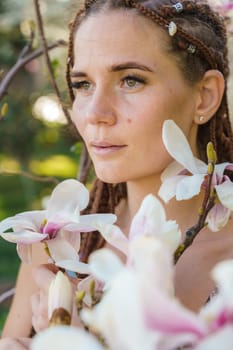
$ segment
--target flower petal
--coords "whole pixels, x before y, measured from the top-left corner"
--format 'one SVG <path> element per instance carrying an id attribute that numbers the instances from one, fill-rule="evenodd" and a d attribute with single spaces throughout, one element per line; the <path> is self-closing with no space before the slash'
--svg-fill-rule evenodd
<path id="1" fill-rule="evenodd" d="M 169 178 L 165 179 L 162 184 L 159 190 L 158 194 L 162 200 L 166 203 L 167 203 L 176 195 L 176 191 L 178 184 L 186 175 L 179 175 Z"/>
<path id="2" fill-rule="evenodd" d="M 217 332 L 212 334 L 204 339 L 200 344 L 195 347 L 195 350 L 232 350 L 233 338 L 233 328 L 232 324 L 226 326 L 222 328 Z"/>
<path id="3" fill-rule="evenodd" d="M 232 296 L 233 290 L 233 260 L 231 259 L 229 260 L 221 261 L 213 268 L 212 273 L 211 273 L 214 280 L 217 284 L 222 292 L 223 290 L 224 292 L 224 293 Z"/>
<path id="4" fill-rule="evenodd" d="M 49 235 L 30 231 L 25 230 L 24 231 L 18 232 L 10 232 L 2 233 L 0 236 L 5 239 L 5 240 L 13 243 L 30 244 L 41 241 L 47 238 L 48 236 Z"/>
<path id="5" fill-rule="evenodd" d="M 92 275 L 89 276 L 79 281 L 77 286 L 77 290 L 80 291 L 85 291 L 85 296 L 83 300 L 86 306 L 87 305 L 90 309 L 93 305 L 93 299 L 91 295 L 90 294 L 90 287 L 91 283 L 93 287 L 92 281 L 93 282 L 94 280 L 94 294 L 96 295 L 100 294 L 99 295 L 103 292 L 104 284 L 101 282 L 95 279 L 94 278 Z"/>
<path id="6" fill-rule="evenodd" d="M 106 340 L 109 347 L 109 349 L 116 350 L 122 349 L 127 350 L 150 350 L 155 349 L 155 339 L 156 335 L 146 329 L 143 318 L 143 315 L 140 300 L 140 295 L 138 287 L 139 282 L 136 275 L 129 270 L 123 269 L 113 280 L 103 296 L 101 301 L 94 309 L 88 310 L 87 308 L 82 310 L 81 317 L 86 324 L 91 326 L 94 331 L 100 332 Z"/>
<path id="7" fill-rule="evenodd" d="M 216 185 L 215 188 L 216 191 L 219 199 L 222 204 L 222 205 L 231 210 L 233 210 L 233 183 L 229 180 L 230 181 L 226 181 L 219 185 Z"/>
<path id="8" fill-rule="evenodd" d="M 48 246 L 49 250 L 51 256 L 55 262 L 63 260 L 79 260 L 78 254 L 76 250 L 72 247 L 72 245 L 62 238 L 57 236 L 55 239 L 50 240 L 46 241 Z"/>
<path id="9" fill-rule="evenodd" d="M 73 179 L 68 179 L 58 184 L 53 191 L 49 200 L 47 213 L 47 217 L 48 221 L 55 221 L 55 222 L 67 220 L 68 221 L 77 221 L 79 217 L 79 212 L 84 209 L 87 205 L 89 201 L 89 193 L 85 186 L 78 181 Z"/>
<path id="10" fill-rule="evenodd" d="M 162 182 L 171 177 L 177 176 L 178 175 L 184 170 L 183 166 L 175 161 L 173 161 L 167 166 L 163 172 L 162 171 L 161 178 Z"/>
<path id="11" fill-rule="evenodd" d="M 189 199 L 196 195 L 200 193 L 202 183 L 203 183 L 205 176 L 205 174 L 194 174 L 194 175 L 182 177 L 184 178 L 177 184 L 176 195 L 176 199 L 179 200 L 184 200 Z"/>
<path id="12" fill-rule="evenodd" d="M 17 252 L 22 262 L 27 263 L 31 263 L 32 259 L 32 245 L 26 244 L 28 245 L 18 243 L 17 246 Z"/>
<path id="13" fill-rule="evenodd" d="M 59 350 L 72 350 L 76 349 L 85 350 L 105 350 L 96 339 L 91 334 L 84 331 L 75 327 L 69 326 L 55 326 L 57 327 L 52 327 L 45 330 L 39 333 L 33 338 L 30 349 L 33 350 L 50 350 L 54 349 Z"/>
<path id="14" fill-rule="evenodd" d="M 55 277 L 51 282 L 49 286 L 48 299 L 48 318 L 50 321 L 53 314 L 53 312 L 57 309 L 62 308 L 66 310 L 69 314 L 70 315 L 72 314 L 73 300 L 73 293 L 71 283 L 69 279 L 65 274 L 60 271 L 58 271 Z"/>
<path id="15" fill-rule="evenodd" d="M 111 224 L 115 223 L 117 219 L 116 215 L 112 214 L 86 214 L 88 215 L 84 215 L 80 216 L 80 223 L 85 223 L 95 227 L 96 224 L 97 226 L 99 222 L 106 224 Z"/>
<path id="16" fill-rule="evenodd" d="M 123 267 L 123 263 L 121 262 L 120 258 L 109 249 L 105 248 L 103 248 L 96 251 L 91 254 L 89 260 L 89 264 L 92 274 L 99 280 L 106 283 L 116 276 L 117 273 L 121 271 Z"/>
<path id="17" fill-rule="evenodd" d="M 46 215 L 44 210 L 40 210 L 42 211 L 32 211 L 24 212 L 8 218 L 4 220 L 0 223 L 0 232 L 4 232 L 6 230 L 11 228 L 15 231 L 19 231 L 25 229 L 33 231 L 39 231 L 40 226 L 44 219 L 45 219 Z"/>
<path id="18" fill-rule="evenodd" d="M 74 259 L 76 260 L 67 259 L 65 260 L 60 260 L 56 262 L 56 266 L 58 266 L 67 270 L 70 271 L 82 274 L 90 274 L 90 268 L 88 264 L 78 261 L 80 260 Z"/>
<path id="19" fill-rule="evenodd" d="M 128 240 L 126 236 L 123 233 L 118 226 L 114 225 L 107 225 L 100 223 L 99 223 L 97 227 L 98 230 L 106 241 L 110 244 L 118 249 L 124 253 L 127 254 L 128 250 Z"/>
<path id="20" fill-rule="evenodd" d="M 164 144 L 167 150 L 172 157 L 186 169 L 190 171 L 193 175 L 194 174 L 200 173 L 199 165 L 203 165 L 203 169 L 207 168 L 203 162 L 198 161 L 198 163 L 196 162 L 189 144 L 186 138 L 181 129 L 177 126 L 173 120 L 166 120 L 163 125 L 162 136 Z"/>
<path id="21" fill-rule="evenodd" d="M 138 211 L 134 217 L 131 224 L 129 236 L 130 240 L 138 236 L 143 235 L 155 235 L 161 231 L 162 226 L 166 219 L 165 212 L 164 208 L 160 202 L 156 197 L 150 194 L 144 198 L 140 207 Z"/>
<path id="22" fill-rule="evenodd" d="M 145 290 L 144 296 L 145 298 L 145 315 L 147 326 L 152 330 L 170 334 L 173 333 L 177 334 L 182 333 L 189 333 L 197 338 L 203 337 L 206 332 L 205 326 L 199 318 L 192 312 L 184 307 L 180 304 L 174 299 L 169 298 L 164 294 L 160 292 L 157 288 L 153 288 L 148 294 Z"/>
<path id="23" fill-rule="evenodd" d="M 68 231 L 65 229 L 61 229 L 59 233 L 60 236 L 62 237 L 72 245 L 74 249 L 78 252 L 80 248 L 81 238 L 81 236 L 79 232 L 72 232 Z"/>
<path id="24" fill-rule="evenodd" d="M 211 231 L 216 232 L 223 228 L 227 223 L 231 214 L 231 210 L 230 210 L 226 208 L 220 203 L 218 203 L 211 209 L 206 218 L 206 222 L 208 223 L 208 226 Z"/>

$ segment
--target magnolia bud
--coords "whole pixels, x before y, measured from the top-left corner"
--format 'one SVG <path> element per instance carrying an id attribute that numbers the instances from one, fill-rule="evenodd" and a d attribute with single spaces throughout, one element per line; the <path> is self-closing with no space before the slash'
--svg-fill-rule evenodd
<path id="1" fill-rule="evenodd" d="M 208 162 L 216 163 L 217 159 L 216 153 L 212 142 L 209 142 L 207 145 L 207 152 Z"/>
<path id="2" fill-rule="evenodd" d="M 2 105 L 1 109 L 1 113 L 0 114 L 1 114 L 1 118 L 5 117 L 6 113 L 7 115 L 8 109 L 8 104 L 6 102 Z"/>
<path id="3" fill-rule="evenodd" d="M 50 325 L 63 324 L 70 324 L 71 320 L 72 309 L 73 301 L 73 294 L 71 284 L 67 276 L 60 271 L 57 272 L 55 279 L 51 283 L 49 288 L 48 303 L 48 316 Z"/>

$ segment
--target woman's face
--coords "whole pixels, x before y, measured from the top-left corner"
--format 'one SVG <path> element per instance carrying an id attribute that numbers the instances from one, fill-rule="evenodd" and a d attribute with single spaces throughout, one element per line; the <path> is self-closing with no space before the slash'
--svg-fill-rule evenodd
<path id="1" fill-rule="evenodd" d="M 181 74 L 174 59 L 171 55 L 167 54 L 165 49 L 167 34 L 148 19 L 127 12 L 115 11 L 89 17 L 80 26 L 75 36 L 74 47 L 74 66 L 72 72 L 72 80 L 76 93 L 72 114 L 75 125 L 83 138 L 94 164 L 97 176 L 105 182 L 116 183 L 126 181 L 145 180 L 159 175 L 171 160 L 162 143 L 162 126 L 165 119 L 174 119 L 191 141 L 194 130 L 193 123 L 198 96 L 196 89 L 187 84 Z"/>

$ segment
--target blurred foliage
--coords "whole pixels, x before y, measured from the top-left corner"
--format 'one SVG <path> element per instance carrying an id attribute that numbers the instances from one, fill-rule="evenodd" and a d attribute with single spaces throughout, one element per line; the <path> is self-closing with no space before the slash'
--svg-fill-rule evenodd
<path id="1" fill-rule="evenodd" d="M 56 183 L 51 182 L 40 182 L 21 175 L 9 175 L 9 173 L 28 172 L 37 176 L 49 176 L 56 177 L 59 181 L 69 177 L 76 177 L 78 169 L 78 161 L 81 147 L 75 148 L 75 152 L 71 150 L 76 140 L 72 137 L 66 125 L 35 118 L 33 107 L 39 96 L 46 96 L 54 93 L 49 80 L 44 58 L 42 57 L 31 62 L 18 72 L 11 84 L 4 99 L 0 103 L 0 111 L 4 104 L 8 103 L 8 110 L 5 116 L 0 122 L 0 220 L 26 210 L 41 209 L 45 198 L 51 192 Z M 21 33 L 22 21 L 35 21 L 34 5 L 32 0 L 0 0 L 0 79 L 15 63 L 21 51 L 29 39 Z M 60 39 L 67 40 L 68 34 L 67 27 L 75 4 L 77 8 L 77 2 L 67 0 L 47 1 L 41 0 L 41 8 L 45 25 L 45 30 L 49 43 Z M 0 285 L 6 281 L 14 281 L 18 269 L 19 261 L 14 245 L 0 239 Z M 56 48 L 50 54 L 57 81 L 63 97 L 67 100 L 65 76 L 66 48 Z M 5 318 L 8 307 L 1 305 L 0 310 L 0 327 Z M 36 30 L 35 48 L 40 46 L 38 34 Z"/>

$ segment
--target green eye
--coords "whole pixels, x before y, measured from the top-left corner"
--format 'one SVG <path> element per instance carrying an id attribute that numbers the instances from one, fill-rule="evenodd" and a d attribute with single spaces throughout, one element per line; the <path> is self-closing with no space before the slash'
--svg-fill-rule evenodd
<path id="1" fill-rule="evenodd" d="M 79 81 L 78 82 L 74 82 L 70 85 L 75 89 L 80 90 L 82 89 L 83 90 L 88 90 L 90 87 L 90 83 L 87 81 Z"/>
<path id="2" fill-rule="evenodd" d="M 131 78 L 127 78 L 126 81 L 126 82 L 128 86 L 129 87 L 133 87 L 137 86 L 138 82 L 139 81 L 135 81 L 137 80 Z"/>
<path id="3" fill-rule="evenodd" d="M 146 83 L 146 80 L 144 78 L 132 75 L 127 75 L 129 76 L 124 77 L 123 81 L 123 85 L 128 88 L 135 88 L 140 86 Z"/>

